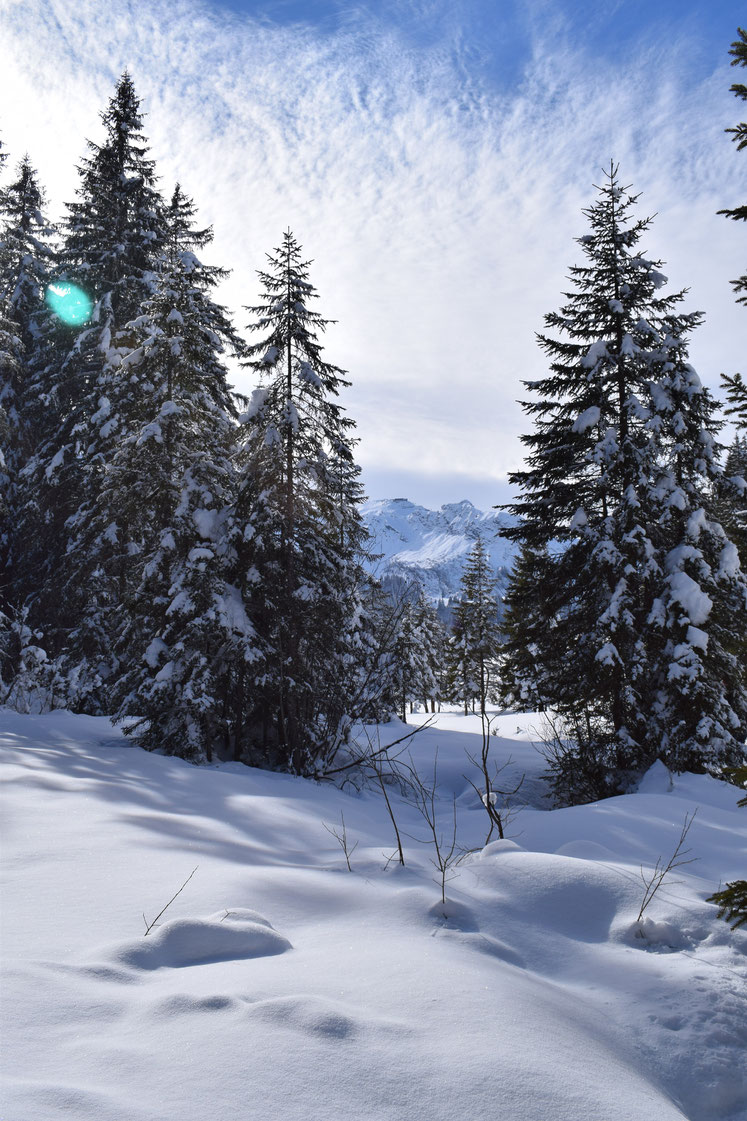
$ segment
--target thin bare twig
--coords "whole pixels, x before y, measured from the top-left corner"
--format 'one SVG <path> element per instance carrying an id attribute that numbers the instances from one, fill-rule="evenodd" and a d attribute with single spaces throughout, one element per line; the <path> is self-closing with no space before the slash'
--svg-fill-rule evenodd
<path id="1" fill-rule="evenodd" d="M 342 833 L 338 832 L 336 827 L 329 827 L 326 823 L 322 823 L 326 831 L 332 835 L 337 840 L 341 847 L 345 856 L 348 870 L 352 872 L 352 868 L 350 858 L 360 842 L 356 841 L 351 847 L 348 842 L 347 832 L 344 820 L 344 816 L 341 811 Z"/>
<path id="2" fill-rule="evenodd" d="M 509 790 L 504 790 L 497 785 L 498 775 L 513 761 L 509 758 L 501 768 L 494 764 L 492 778 L 489 772 L 488 752 L 484 752 L 479 762 L 471 753 L 466 753 L 469 760 L 474 766 L 482 772 L 485 785 L 485 789 L 480 789 L 467 775 L 463 776 L 473 789 L 485 808 L 490 824 L 489 830 L 484 845 L 489 843 L 496 827 L 500 838 L 504 840 L 505 830 L 513 815 L 513 811 L 505 802 L 502 809 L 498 810 L 498 795 L 505 799 L 518 793 L 524 783 L 525 775 L 522 775 L 515 787 Z"/>
<path id="3" fill-rule="evenodd" d="M 405 742 L 432 725 L 436 718 L 431 714 L 425 722 L 394 741 L 379 748 L 373 753 L 363 753 L 357 756 L 347 763 L 339 767 L 328 770 L 320 777 L 325 778 L 365 764 L 375 757 L 384 755 L 393 747 Z"/>
<path id="4" fill-rule="evenodd" d="M 437 882 L 441 889 L 441 903 L 446 904 L 445 884 L 457 874 L 450 870 L 461 859 L 462 853 L 458 851 L 457 840 L 457 825 L 456 796 L 452 800 L 452 827 L 450 836 L 439 830 L 436 819 L 437 751 L 434 757 L 434 769 L 433 784 L 430 788 L 423 782 L 411 758 L 409 766 L 402 764 L 408 772 L 413 802 L 427 825 L 430 836 L 429 840 L 423 843 L 432 843 L 435 857 L 431 862 L 438 872 Z"/>
<path id="5" fill-rule="evenodd" d="M 143 912 L 143 919 L 146 927 L 144 936 L 147 936 L 164 913 L 183 890 L 189 882 L 199 866 L 196 866 L 175 894 L 162 909 L 149 925 Z"/>
<path id="6" fill-rule="evenodd" d="M 658 857 L 654 868 L 651 874 L 646 876 L 641 865 L 640 874 L 644 887 L 644 895 L 636 921 L 640 922 L 645 911 L 655 896 L 668 874 L 675 869 L 693 862 L 698 858 L 692 857 L 686 858 L 691 849 L 682 850 L 689 831 L 697 812 L 697 807 L 690 816 L 686 813 L 679 839 L 675 849 L 667 864 L 663 865 L 663 857 Z"/>
<path id="7" fill-rule="evenodd" d="M 401 866 L 405 865 L 404 853 L 399 829 L 387 791 L 383 776 L 383 770 L 381 766 L 381 760 L 377 759 L 374 763 L 373 760 L 370 764 L 375 774 L 382 792 L 390 819 L 395 833 L 399 862 Z"/>

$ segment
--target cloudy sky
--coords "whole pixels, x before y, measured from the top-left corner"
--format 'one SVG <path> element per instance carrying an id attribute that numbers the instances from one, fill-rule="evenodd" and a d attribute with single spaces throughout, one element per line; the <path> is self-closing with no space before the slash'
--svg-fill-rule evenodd
<path id="1" fill-rule="evenodd" d="M 506 473 L 521 463 L 521 379 L 537 377 L 544 367 L 534 337 L 545 313 L 557 307 L 585 225 L 581 214 L 611 158 L 641 195 L 640 210 L 657 215 L 644 249 L 664 261 L 673 286 L 690 288 L 687 306 L 707 313 L 690 351 L 704 382 L 716 388 L 720 371 L 744 369 L 745 312 L 735 304 L 728 281 L 745 269 L 745 231 L 714 212 L 744 202 L 747 159 L 722 131 L 742 119 L 743 106 L 728 89 L 745 75 L 729 68 L 728 48 L 745 16 L 741 0 L 368 0 L 212 0 L 0 0 L 0 132 L 13 160 L 28 151 L 47 187 L 53 216 L 73 197 L 86 138 L 101 139 L 99 116 L 121 71 L 129 67 L 147 114 L 146 128 L 165 192 L 178 177 L 216 233 L 209 259 L 234 270 L 221 296 L 243 326 L 258 292 L 255 271 L 290 226 L 312 260 L 320 313 L 338 321 L 327 333 L 327 357 L 348 369 L 353 383 L 345 403 L 358 425 L 364 479 L 371 497 L 405 496 L 432 506 L 467 497 L 483 507 L 506 499 Z M 236 371 L 237 387 L 253 388 L 245 372 Z"/>

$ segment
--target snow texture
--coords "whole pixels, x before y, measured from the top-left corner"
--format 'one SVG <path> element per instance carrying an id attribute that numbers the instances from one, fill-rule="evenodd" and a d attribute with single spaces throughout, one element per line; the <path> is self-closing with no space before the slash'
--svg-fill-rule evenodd
<path id="1" fill-rule="evenodd" d="M 156 668 L 162 656 L 168 652 L 168 646 L 159 638 L 154 638 L 148 646 L 144 655 L 144 659 L 151 668 Z"/>
<path id="2" fill-rule="evenodd" d="M 607 343 L 605 340 L 597 340 L 592 344 L 587 353 L 581 360 L 581 366 L 591 369 L 602 359 L 608 356 Z"/>
<path id="3" fill-rule="evenodd" d="M 564 810 L 547 810 L 542 759 L 533 746 L 540 716 L 495 715 L 490 743 L 507 789 L 526 776 L 505 840 L 484 845 L 487 821 L 466 753 L 479 754 L 479 719 L 446 713 L 412 741 L 412 760 L 427 779 L 438 747 L 437 813 L 447 827 L 456 797 L 460 844 L 474 852 L 459 863 L 442 905 L 427 847 L 406 839 L 406 867 L 388 861 L 394 838 L 380 791 L 338 788 L 230 763 L 200 768 L 133 748 L 107 720 L 62 712 L 30 717 L 0 709 L 4 797 L 3 1011 L 6 1044 L 3 1121 L 203 1121 L 210 1117 L 283 1117 L 284 1121 L 455 1121 L 549 1121 L 743 1121 L 747 1113 L 744 1065 L 747 933 L 731 932 L 704 899 L 719 883 L 744 874 L 747 821 L 735 788 L 706 776 L 672 775 L 657 763 L 631 795 Z M 695 860 L 660 890 L 641 923 L 635 922 L 643 892 L 639 873 L 673 852 L 684 819 L 697 807 L 688 843 Z M 425 838 L 423 822 L 392 788 L 392 806 L 407 837 Z M 327 826 L 340 828 L 341 813 L 354 849 L 351 874 Z M 183 883 L 181 892 L 145 938 L 141 914 L 152 920 Z M 401 723 L 379 728 L 383 744 L 403 735 Z"/>
<path id="4" fill-rule="evenodd" d="M 683 571 L 678 571 L 669 576 L 669 583 L 673 600 L 681 606 L 692 624 L 696 627 L 706 622 L 713 605 L 713 601 L 701 588 L 699 584 Z"/>
<path id="5" fill-rule="evenodd" d="M 193 519 L 198 532 L 201 538 L 205 540 L 215 540 L 217 512 L 214 510 L 202 508 L 198 508 L 193 511 Z"/>
<path id="6" fill-rule="evenodd" d="M 572 427 L 573 432 L 582 433 L 599 423 L 601 412 L 599 406 L 592 406 L 587 409 L 577 418 Z"/>

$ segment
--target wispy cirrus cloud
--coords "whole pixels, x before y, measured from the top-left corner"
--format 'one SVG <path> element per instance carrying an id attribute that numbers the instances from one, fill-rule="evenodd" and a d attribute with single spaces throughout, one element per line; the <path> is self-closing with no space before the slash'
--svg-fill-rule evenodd
<path id="1" fill-rule="evenodd" d="M 349 369 L 354 383 L 346 403 L 360 426 L 360 456 L 373 494 L 401 474 L 415 499 L 500 498 L 505 474 L 521 461 L 520 379 L 538 376 L 543 363 L 533 339 L 545 312 L 557 306 L 595 180 L 612 157 L 642 194 L 642 211 L 659 211 L 646 248 L 664 259 L 675 287 L 691 285 L 691 306 L 705 309 L 709 321 L 693 344 L 693 357 L 706 381 L 714 383 L 720 370 L 739 368 L 742 323 L 727 281 L 744 265 L 736 229 L 714 211 L 741 201 L 740 164 L 722 130 L 737 118 L 726 54 L 695 82 L 687 66 L 691 44 L 673 37 L 664 53 L 646 46 L 618 61 L 597 58 L 571 38 L 562 20 L 528 18 L 523 33 L 530 46 L 518 83 L 490 81 L 459 5 L 410 9 L 410 27 L 360 7 L 332 27 L 274 23 L 183 0 L 148 4 L 11 0 L 0 15 L 1 130 L 13 155 L 29 150 L 59 210 L 76 188 L 75 164 L 84 152 L 84 137 L 100 137 L 98 117 L 122 69 L 129 67 L 148 114 L 147 129 L 165 190 L 178 178 L 216 229 L 212 258 L 234 269 L 223 298 L 237 310 L 257 297 L 254 271 L 290 225 L 313 259 L 321 311 L 340 321 L 328 331 L 328 356 Z M 427 18 L 428 35 L 416 41 L 411 27 Z M 236 372 L 239 388 L 250 388 L 246 373 Z"/>

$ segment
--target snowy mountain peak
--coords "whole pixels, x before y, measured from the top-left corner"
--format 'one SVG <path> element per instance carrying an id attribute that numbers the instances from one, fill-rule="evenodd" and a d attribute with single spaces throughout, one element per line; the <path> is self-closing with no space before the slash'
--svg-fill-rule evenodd
<path id="1" fill-rule="evenodd" d="M 432 602 L 445 602 L 458 596 L 465 562 L 478 537 L 482 537 L 501 586 L 514 556 L 514 546 L 498 535 L 501 528 L 512 522 L 507 515 L 495 511 L 481 512 L 467 499 L 442 505 L 438 510 L 430 510 L 403 497 L 389 500 L 369 500 L 362 508 L 363 517 L 371 535 L 371 550 L 375 557 L 370 569 L 392 590 L 400 590 L 407 585 L 419 582 Z"/>

